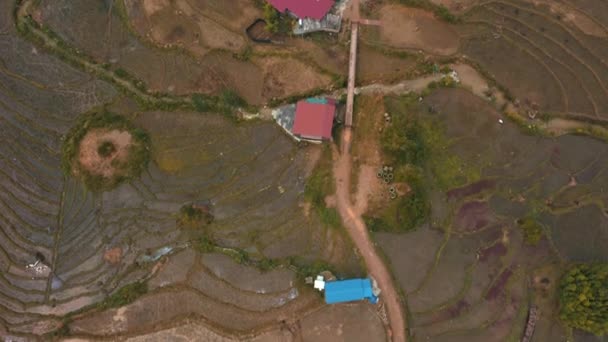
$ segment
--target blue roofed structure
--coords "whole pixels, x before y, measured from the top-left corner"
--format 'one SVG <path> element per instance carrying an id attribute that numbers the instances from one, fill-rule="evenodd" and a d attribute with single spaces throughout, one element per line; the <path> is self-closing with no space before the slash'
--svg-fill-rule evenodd
<path id="1" fill-rule="evenodd" d="M 377 303 L 378 299 L 374 294 L 371 279 L 368 278 L 364 279 L 353 279 L 329 282 L 325 283 L 325 303 L 330 304 L 357 301 L 365 299 L 369 300 L 373 304 Z"/>
<path id="2" fill-rule="evenodd" d="M 330 101 L 326 98 L 317 98 L 313 97 L 305 100 L 306 102 L 314 104 L 328 104 L 329 102 Z"/>

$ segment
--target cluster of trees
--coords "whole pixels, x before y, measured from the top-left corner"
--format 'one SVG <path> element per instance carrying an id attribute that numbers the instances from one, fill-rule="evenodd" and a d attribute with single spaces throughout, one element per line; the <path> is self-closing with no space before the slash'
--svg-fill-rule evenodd
<path id="1" fill-rule="evenodd" d="M 602 264 L 594 264 L 588 265 L 584 264 L 575 266 L 566 272 L 561 281 L 560 286 L 560 300 L 561 304 L 560 317 L 568 326 L 590 332 L 596 335 L 601 336 L 608 333 L 608 264 L 604 263 Z"/>
<path id="2" fill-rule="evenodd" d="M 273 33 L 279 33 L 286 34 L 290 32 L 293 26 L 293 19 L 286 15 L 283 15 L 276 10 L 272 5 L 267 2 L 265 2 L 263 6 L 264 19 L 266 22 L 266 31 Z"/>
<path id="3" fill-rule="evenodd" d="M 280 18 L 280 14 L 272 5 L 267 2 L 265 2 L 263 7 L 264 19 L 266 22 L 266 28 L 269 32 L 273 33 L 277 33 L 279 30 Z"/>

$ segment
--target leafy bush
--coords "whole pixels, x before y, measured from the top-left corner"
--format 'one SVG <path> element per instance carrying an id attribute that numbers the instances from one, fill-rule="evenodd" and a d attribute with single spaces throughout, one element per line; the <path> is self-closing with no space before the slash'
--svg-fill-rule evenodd
<path id="1" fill-rule="evenodd" d="M 289 257 L 287 263 L 296 268 L 297 274 L 302 278 L 313 276 L 313 277 L 324 271 L 329 271 L 334 274 L 336 273 L 334 267 L 328 263 L 322 260 L 316 260 L 312 262 L 303 259 L 299 257 Z"/>
<path id="2" fill-rule="evenodd" d="M 213 215 L 207 210 L 197 207 L 192 204 L 188 204 L 181 207 L 179 212 L 178 223 L 181 227 L 198 228 L 202 228 L 212 223 L 214 219 Z"/>
<path id="3" fill-rule="evenodd" d="M 246 105 L 246 103 L 237 93 L 232 90 L 223 90 L 220 96 L 220 102 L 223 106 L 238 107 L 242 107 Z"/>
<path id="4" fill-rule="evenodd" d="M 143 295 L 147 293 L 148 289 L 146 282 L 136 282 L 124 286 L 100 303 L 99 308 L 103 310 L 111 308 L 115 308 L 124 306 L 129 304 L 133 302 L 138 298 Z"/>
<path id="5" fill-rule="evenodd" d="M 560 317 L 568 326 L 586 331 L 599 336 L 605 335 L 608 331 L 608 263 L 586 265 L 586 264 L 578 265 L 568 270 L 561 280 L 560 285 Z"/>
<path id="6" fill-rule="evenodd" d="M 195 109 L 199 112 L 207 112 L 211 110 L 212 110 L 213 106 L 212 106 L 210 101 L 203 96 L 202 94 L 193 94 L 191 98 Z"/>
<path id="7" fill-rule="evenodd" d="M 116 150 L 116 146 L 111 142 L 109 141 L 103 141 L 99 146 L 97 151 L 100 156 L 104 157 L 108 157 L 113 154 Z"/>
<path id="8" fill-rule="evenodd" d="M 293 21 L 288 15 L 284 15 L 279 12 L 270 4 L 267 1 L 263 6 L 263 11 L 264 19 L 266 22 L 266 31 L 273 33 L 279 33 L 286 34 L 291 32 L 293 25 Z"/>
<path id="9" fill-rule="evenodd" d="M 411 230 L 428 221 L 430 213 L 430 203 L 423 185 L 421 178 L 414 176 L 410 176 L 407 181 L 412 191 L 406 196 L 399 198 L 397 215 L 396 219 L 401 229 L 406 231 Z"/>
<path id="10" fill-rule="evenodd" d="M 272 33 L 276 33 L 279 31 L 280 23 L 280 14 L 270 3 L 266 2 L 263 6 L 263 11 L 264 19 L 266 22 L 266 30 Z"/>
<path id="11" fill-rule="evenodd" d="M 400 114 L 392 116 L 393 122 L 385 129 L 380 141 L 384 152 L 391 156 L 394 161 L 400 164 L 407 163 L 415 165 L 421 165 L 427 159 L 428 151 L 428 147 L 424 140 L 423 133 L 418 120 L 412 120 L 412 116 Z"/>
<path id="12" fill-rule="evenodd" d="M 519 220 L 518 223 L 523 232 L 524 236 L 524 240 L 526 244 L 531 245 L 536 245 L 540 241 L 543 236 L 543 229 L 539 222 L 538 222 L 531 215 Z"/>
<path id="13" fill-rule="evenodd" d="M 193 246 L 198 252 L 203 253 L 210 253 L 215 251 L 216 247 L 215 243 L 208 237 L 207 236 L 203 236 L 199 238 L 193 243 Z"/>
<path id="14" fill-rule="evenodd" d="M 130 74 L 125 70 L 121 68 L 117 68 L 115 71 L 115 73 L 118 77 L 123 78 L 129 78 L 130 76 Z"/>
<path id="15" fill-rule="evenodd" d="M 247 45 L 243 50 L 243 51 L 239 53 L 235 53 L 233 56 L 237 59 L 242 61 L 246 61 L 250 60 L 253 54 L 253 50 L 251 46 L 249 45 Z"/>
<path id="16" fill-rule="evenodd" d="M 422 178 L 415 169 L 405 172 L 407 176 L 401 177 L 400 175 L 399 179 L 406 182 L 410 188 L 409 193 L 392 201 L 378 213 L 374 216 L 369 216 L 365 218 L 368 229 L 372 231 L 405 232 L 412 230 L 428 221 L 430 213 L 430 204 L 424 185 Z"/>
<path id="17" fill-rule="evenodd" d="M 260 270 L 264 271 L 268 271 L 277 267 L 281 265 L 281 263 L 279 260 L 275 259 L 266 258 L 262 258 L 261 260 L 257 262 L 257 266 Z"/>

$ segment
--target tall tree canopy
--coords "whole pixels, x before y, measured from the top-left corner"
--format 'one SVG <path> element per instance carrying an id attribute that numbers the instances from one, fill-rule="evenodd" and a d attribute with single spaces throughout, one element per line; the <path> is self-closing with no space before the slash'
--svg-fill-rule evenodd
<path id="1" fill-rule="evenodd" d="M 608 333 L 608 264 L 604 263 L 602 264 L 578 265 L 568 270 L 561 280 L 560 289 L 560 299 L 561 303 L 560 318 L 567 324 L 572 327 L 587 331 L 599 336 Z"/>

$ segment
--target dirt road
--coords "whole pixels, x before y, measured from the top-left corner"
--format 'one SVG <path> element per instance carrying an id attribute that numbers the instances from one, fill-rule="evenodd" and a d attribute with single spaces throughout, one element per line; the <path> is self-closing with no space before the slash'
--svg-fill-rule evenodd
<path id="1" fill-rule="evenodd" d="M 405 317 L 401 300 L 393 283 L 392 278 L 388 270 L 383 261 L 377 253 L 371 240 L 364 222 L 361 217 L 361 213 L 357 211 L 351 202 L 350 194 L 351 157 L 350 152 L 351 132 L 349 128 L 345 128 L 342 137 L 342 149 L 334 165 L 334 176 L 336 180 L 336 204 L 344 225 L 352 240 L 358 249 L 364 260 L 369 273 L 377 282 L 382 292 L 380 296 L 381 300 L 385 303 L 388 313 L 390 328 L 389 334 L 393 342 L 406 342 L 405 327 Z"/>

